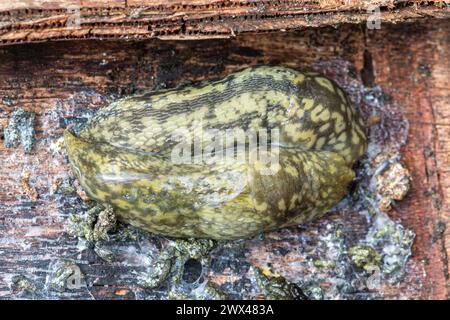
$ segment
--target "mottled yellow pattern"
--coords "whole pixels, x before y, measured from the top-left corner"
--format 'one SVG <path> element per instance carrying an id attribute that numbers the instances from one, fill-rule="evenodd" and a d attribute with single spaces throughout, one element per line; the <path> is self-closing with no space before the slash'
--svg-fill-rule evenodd
<path id="1" fill-rule="evenodd" d="M 348 183 L 355 177 L 351 166 L 366 150 L 367 143 L 362 120 L 341 89 L 332 81 L 316 73 L 303 73 L 289 68 L 261 66 L 243 70 L 216 81 L 200 83 L 196 86 L 139 94 L 121 99 L 102 109 L 77 132 L 66 130 L 65 137 L 70 163 L 74 173 L 89 196 L 101 203 L 112 205 L 121 220 L 151 232 L 168 236 L 225 239 L 248 237 L 267 230 L 305 222 L 321 216 L 344 196 Z M 273 175 L 262 174 L 263 162 L 238 161 L 228 154 L 221 162 L 174 163 L 170 156 L 178 142 L 172 137 L 181 129 L 194 132 L 200 125 L 203 130 L 213 129 L 219 132 L 246 132 L 250 130 L 279 129 L 279 162 L 272 167 Z M 214 150 L 218 154 L 235 148 L 234 141 L 226 141 L 217 148 L 210 134 L 205 135 L 199 146 L 200 150 Z M 243 139 L 244 149 L 251 143 Z"/>

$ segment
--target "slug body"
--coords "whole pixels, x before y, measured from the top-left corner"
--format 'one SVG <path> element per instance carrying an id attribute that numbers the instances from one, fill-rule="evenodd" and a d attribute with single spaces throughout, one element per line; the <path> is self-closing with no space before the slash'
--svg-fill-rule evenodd
<path id="1" fill-rule="evenodd" d="M 88 195 L 101 203 L 111 205 L 119 218 L 126 222 L 154 233 L 168 236 L 221 239 L 233 239 L 251 236 L 266 230 L 302 223 L 321 216 L 340 201 L 344 195 L 348 184 L 355 176 L 351 166 L 365 151 L 367 144 L 362 120 L 343 92 L 334 82 L 315 73 L 305 73 L 282 67 L 261 66 L 243 70 L 216 81 L 203 82 L 196 86 L 140 94 L 121 99 L 98 111 L 76 134 L 69 129 L 65 133 L 65 142 L 73 171 Z M 195 132 L 200 122 L 203 132 L 245 132 L 278 129 L 277 141 L 272 137 L 268 139 L 269 149 L 278 147 L 277 159 L 270 174 L 264 173 L 260 161 L 240 161 L 230 158 L 217 162 L 197 161 L 182 163 L 173 160 L 174 151 L 181 142 L 174 137 L 181 128 L 186 132 Z M 218 145 L 211 139 L 202 139 L 199 145 L 203 151 L 213 149 L 216 154 L 230 148 L 236 151 L 236 141 Z"/>

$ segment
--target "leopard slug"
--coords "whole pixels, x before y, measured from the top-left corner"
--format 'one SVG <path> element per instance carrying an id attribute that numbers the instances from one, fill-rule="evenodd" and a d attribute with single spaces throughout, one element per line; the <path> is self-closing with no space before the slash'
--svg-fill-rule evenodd
<path id="1" fill-rule="evenodd" d="M 245 69 L 220 79 L 180 88 L 142 93 L 120 99 L 101 109 L 80 130 L 66 129 L 64 137 L 72 170 L 87 194 L 94 200 L 113 207 L 119 219 L 156 234 L 182 238 L 234 239 L 248 237 L 267 230 L 303 223 L 322 216 L 342 199 L 349 183 L 354 178 L 353 163 L 366 151 L 367 143 L 363 121 L 342 90 L 332 81 L 316 73 L 298 71 L 283 67 L 260 66 Z M 278 134 L 267 140 L 271 148 L 278 149 L 276 168 L 271 174 L 262 173 L 260 161 L 237 161 L 233 158 L 218 162 L 193 161 L 189 163 L 173 161 L 173 151 L 179 141 L 173 138 L 177 130 L 195 131 L 199 122 L 204 130 L 243 132 L 253 130 L 278 130 Z M 202 150 L 211 148 L 213 139 L 199 142 Z M 216 153 L 228 147 L 214 144 Z M 237 143 L 234 139 L 231 148 L 235 151 Z"/>

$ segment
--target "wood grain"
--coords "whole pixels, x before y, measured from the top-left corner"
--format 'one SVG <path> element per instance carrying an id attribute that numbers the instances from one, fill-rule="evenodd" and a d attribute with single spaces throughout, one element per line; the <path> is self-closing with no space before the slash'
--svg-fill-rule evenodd
<path id="1" fill-rule="evenodd" d="M 0 45 L 58 40 L 89 39 L 135 39 L 157 38 L 166 39 L 200 39 L 227 38 L 248 32 L 290 31 L 307 27 L 315 27 L 345 23 L 356 23 L 365 22 L 373 17 L 373 8 L 379 7 L 380 11 L 379 19 L 383 22 L 396 22 L 414 20 L 428 17 L 441 18 L 449 17 L 450 11 L 444 1 L 431 1 L 411 0 L 407 1 L 377 0 L 368 1 L 362 0 L 348 1 L 326 0 L 308 1 L 238 0 L 234 1 L 220 0 L 211 1 L 205 0 L 188 1 L 174 0 L 116 0 L 112 1 L 78 0 L 64 0 L 46 1 L 25 0 L 21 1 L 8 1 L 0 4 Z"/>
<path id="2" fill-rule="evenodd" d="M 222 75 L 256 63 L 282 64 L 293 67 L 310 67 L 320 62 L 346 61 L 356 77 L 380 86 L 402 108 L 410 124 L 408 143 L 402 151 L 413 178 L 412 189 L 407 198 L 396 205 L 390 215 L 415 231 L 417 235 L 405 277 L 399 284 L 385 286 L 376 293 L 385 298 L 449 299 L 449 268 L 447 258 L 450 248 L 450 116 L 448 103 L 450 94 L 449 53 L 450 20 L 432 20 L 414 24 L 383 24 L 380 30 L 367 31 L 362 25 L 343 25 L 339 29 L 329 28 L 307 29 L 301 32 L 241 35 L 236 38 L 188 42 L 152 40 L 130 42 L 116 41 L 94 41 L 16 45 L 0 48 L 0 127 L 5 127 L 12 112 L 20 107 L 37 113 L 36 140 L 33 155 L 25 154 L 21 148 L 7 149 L 0 143 L 0 298 L 15 298 L 11 283 L 14 276 L 24 276 L 35 284 L 36 290 L 25 298 L 98 298 L 131 299 L 148 297 L 148 293 L 137 285 L 136 273 L 145 271 L 148 249 L 155 245 L 151 239 L 143 239 L 136 243 L 122 243 L 112 244 L 119 253 L 118 261 L 111 263 L 104 262 L 88 248 L 81 248 L 77 239 L 68 236 L 65 230 L 70 212 L 83 209 L 77 197 L 63 197 L 53 192 L 55 183 L 68 177 L 68 167 L 60 139 L 63 129 L 71 122 L 123 95 L 142 89 L 176 85 L 182 80 L 199 80 Z M 210 274 L 214 282 L 234 285 L 243 275 L 236 263 L 261 263 L 269 260 L 277 272 L 291 278 L 310 271 L 296 268 L 296 245 L 301 237 L 315 239 L 331 220 L 352 227 L 349 231 L 356 234 L 364 228 L 365 220 L 356 213 L 334 214 L 302 230 L 288 229 L 267 235 L 264 241 L 249 241 L 249 254 L 229 259 L 226 269 Z M 80 290 L 59 292 L 45 290 L 45 280 L 54 261 L 62 258 L 76 260 L 90 286 Z M 30 173 L 27 183 L 39 193 L 36 200 L 31 200 L 22 187 L 21 178 L 26 171 Z M 280 248 L 290 251 L 287 255 L 277 254 Z"/>

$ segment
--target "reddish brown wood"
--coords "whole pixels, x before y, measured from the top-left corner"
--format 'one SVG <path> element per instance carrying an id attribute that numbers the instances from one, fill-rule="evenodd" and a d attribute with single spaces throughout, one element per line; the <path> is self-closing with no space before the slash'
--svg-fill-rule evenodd
<path id="1" fill-rule="evenodd" d="M 448 298 L 449 282 L 449 266 L 447 258 L 450 251 L 450 143 L 450 108 L 449 104 L 450 90 L 450 76 L 449 33 L 444 29 L 448 27 L 448 23 L 432 29 L 420 28 L 420 25 L 412 26 L 409 33 L 401 34 L 385 34 L 373 32 L 367 34 L 366 46 L 373 58 L 375 77 L 376 81 L 381 84 L 393 98 L 404 106 L 405 115 L 410 121 L 409 142 L 404 149 L 405 160 L 412 173 L 412 189 L 406 201 L 401 202 L 394 215 L 416 230 L 417 236 L 414 248 L 414 260 L 433 261 L 425 264 L 425 272 L 433 277 L 422 289 L 425 296 L 444 299 Z M 443 235 L 437 232 L 440 222 L 446 226 Z M 417 41 L 407 41 L 411 37 Z"/>
<path id="2" fill-rule="evenodd" d="M 143 289 L 137 286 L 134 271 L 143 269 L 138 266 L 106 263 L 94 255 L 91 250 L 78 251 L 76 239 L 68 237 L 65 229 L 70 209 L 81 209 L 69 199 L 62 200 L 54 192 L 56 183 L 68 176 L 68 169 L 60 139 L 66 120 L 107 104 L 118 96 L 163 84 L 173 86 L 185 79 L 198 80 L 223 75 L 255 63 L 273 63 L 306 69 L 319 61 L 347 61 L 358 75 L 381 86 L 403 109 L 410 124 L 409 141 L 402 151 L 413 178 L 412 189 L 406 198 L 395 206 L 391 215 L 416 232 L 417 236 L 405 277 L 399 284 L 383 286 L 379 292 L 384 298 L 449 299 L 449 267 L 447 258 L 450 248 L 450 156 L 450 116 L 448 103 L 450 94 L 449 57 L 450 20 L 433 20 L 416 24 L 383 25 L 380 30 L 368 31 L 360 25 L 343 25 L 338 30 L 331 28 L 309 29 L 299 32 L 239 36 L 233 39 L 185 42 L 152 40 L 136 42 L 108 41 L 94 41 L 38 44 L 3 47 L 0 52 L 0 128 L 5 127 L 12 112 L 19 107 L 37 113 L 37 139 L 33 154 L 25 154 L 21 148 L 7 149 L 0 143 L 0 298 L 14 297 L 10 279 L 17 274 L 31 278 L 38 288 L 42 288 L 50 265 L 55 259 L 68 258 L 75 259 L 93 286 L 79 291 L 58 293 L 39 290 L 38 298 L 138 298 L 143 296 Z M 294 248 L 299 231 L 289 229 L 267 235 L 265 241 L 251 241 L 249 257 L 238 257 L 239 261 L 262 265 L 270 261 L 275 271 L 291 278 L 306 270 L 299 270 L 295 263 L 299 257 L 294 250 L 284 256 L 275 254 L 277 248 Z M 302 236 L 317 238 L 328 222 L 339 222 L 352 227 L 347 231 L 357 233 L 364 228 L 364 219 L 355 213 L 333 214 L 301 231 Z M 232 283 L 241 279 L 241 275 L 227 267 L 223 272 L 212 274 L 211 278 L 218 283 Z M 26 185 L 37 190 L 38 199 L 32 200 L 21 180 L 29 171 L 30 175 Z M 444 233 L 439 232 L 440 222 L 446 226 Z"/>
<path id="3" fill-rule="evenodd" d="M 243 1 L 209 0 L 184 1 L 178 0 L 120 0 L 108 1 L 82 0 L 66 0 L 44 1 L 26 0 L 24 1 L 10 1 L 0 4 L 0 44 L 25 43 L 52 40 L 87 39 L 144 39 L 149 38 L 176 39 L 229 38 L 241 33 L 260 31 L 294 30 L 311 26 L 315 27 L 345 23 L 358 23 L 367 21 L 373 15 L 368 9 L 379 5 L 381 22 L 397 22 L 428 17 L 442 18 L 449 17 L 450 11 L 443 0 L 430 2 L 419 0 L 400 1 L 384 0 L 371 0 L 340 1 L 334 0 L 300 1 L 286 0 L 282 1 L 264 0 Z"/>

